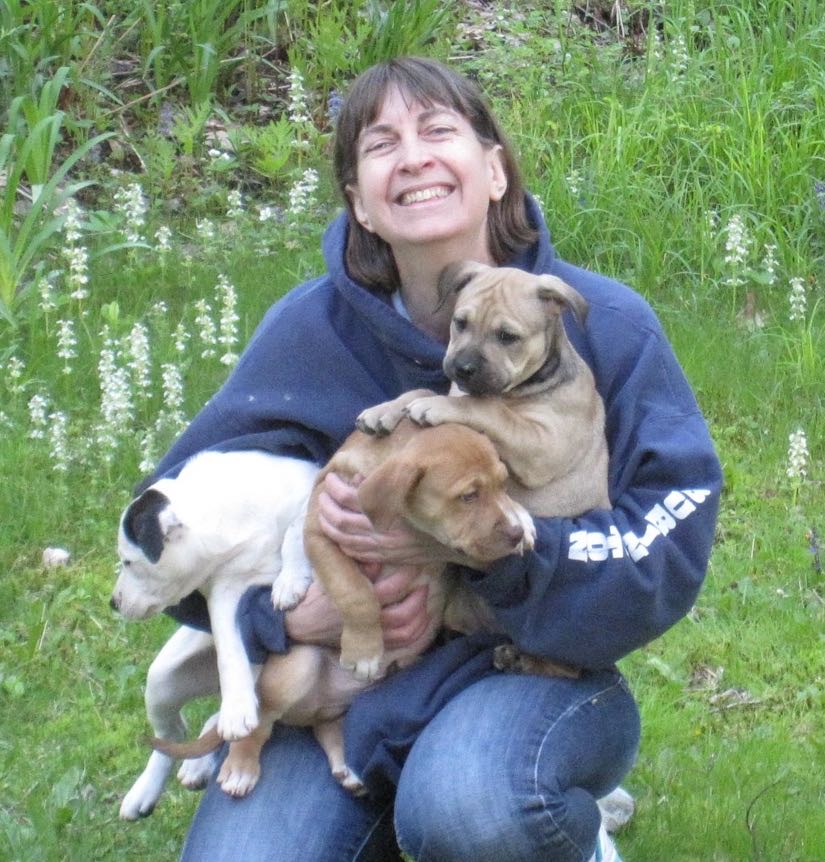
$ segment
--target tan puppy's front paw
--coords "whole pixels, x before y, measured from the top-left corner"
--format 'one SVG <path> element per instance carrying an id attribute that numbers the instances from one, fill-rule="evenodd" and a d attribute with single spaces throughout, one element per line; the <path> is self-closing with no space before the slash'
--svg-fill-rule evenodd
<path id="1" fill-rule="evenodd" d="M 427 426 L 433 426 L 456 420 L 455 411 L 449 396 L 440 396 L 439 395 L 416 399 L 407 406 L 406 412 L 410 419 L 418 425 Z"/>
<path id="2" fill-rule="evenodd" d="M 352 672 L 356 679 L 367 682 L 375 681 L 383 676 L 381 655 L 379 655 L 363 658 L 348 658 L 342 653 L 340 661 L 341 666 Z"/>
<path id="3" fill-rule="evenodd" d="M 258 725 L 258 707 L 257 700 L 253 693 L 250 697 L 234 696 L 230 695 L 223 698 L 221 705 L 217 727 L 219 735 L 226 741 L 233 741 L 247 737 Z"/>
<path id="4" fill-rule="evenodd" d="M 333 775 L 343 788 L 349 791 L 355 796 L 362 796 L 366 794 L 366 787 L 356 773 L 352 771 L 349 767 L 344 766 L 333 771 Z"/>
<path id="5" fill-rule="evenodd" d="M 404 417 L 405 413 L 404 409 L 399 407 L 392 407 L 387 404 L 379 404 L 362 412 L 356 419 L 356 428 L 364 433 L 379 436 L 386 436 L 390 434 Z"/>
<path id="6" fill-rule="evenodd" d="M 537 532 L 534 520 L 526 510 L 522 510 L 520 514 L 520 522 L 524 532 L 524 536 L 521 545 L 521 554 L 534 549 L 537 536 Z"/>

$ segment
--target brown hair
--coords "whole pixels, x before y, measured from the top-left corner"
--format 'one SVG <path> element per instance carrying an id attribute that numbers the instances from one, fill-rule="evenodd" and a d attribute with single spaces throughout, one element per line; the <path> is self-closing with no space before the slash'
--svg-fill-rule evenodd
<path id="1" fill-rule="evenodd" d="M 498 264 L 506 263 L 519 251 L 535 241 L 538 233 L 529 222 L 524 201 L 524 189 L 514 153 L 482 95 L 475 85 L 439 62 L 427 58 L 403 57 L 380 63 L 363 72 L 354 82 L 337 119 L 334 153 L 335 176 L 350 215 L 350 224 L 345 259 L 350 275 L 372 289 L 391 291 L 400 287 L 398 271 L 389 245 L 377 235 L 366 230 L 357 222 L 346 187 L 357 184 L 358 140 L 363 129 L 376 120 L 388 91 L 393 87 L 424 106 L 442 105 L 455 111 L 467 119 L 484 147 L 500 146 L 508 185 L 501 200 L 491 202 L 488 218 L 488 239 L 491 255 Z"/>

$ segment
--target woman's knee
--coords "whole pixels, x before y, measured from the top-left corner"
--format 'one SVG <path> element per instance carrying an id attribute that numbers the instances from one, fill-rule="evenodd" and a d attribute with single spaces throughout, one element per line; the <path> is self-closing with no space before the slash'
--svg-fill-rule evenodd
<path id="1" fill-rule="evenodd" d="M 632 699 L 616 674 L 579 685 L 522 677 L 498 677 L 483 681 L 455 698 L 428 726 L 414 746 L 401 774 L 395 806 L 396 832 L 401 848 L 419 862 L 461 860 L 501 862 L 536 859 L 578 862 L 592 853 L 600 818 L 595 798 L 616 784 L 629 767 L 636 749 L 638 719 Z M 619 732 L 620 745 L 605 741 L 609 729 Z"/>

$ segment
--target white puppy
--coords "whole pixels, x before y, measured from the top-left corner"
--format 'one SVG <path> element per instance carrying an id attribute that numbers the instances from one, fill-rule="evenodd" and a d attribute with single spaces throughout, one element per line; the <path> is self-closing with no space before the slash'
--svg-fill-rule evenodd
<path id="1" fill-rule="evenodd" d="M 242 595 L 251 586 L 273 584 L 273 597 L 277 607 L 288 607 L 304 593 L 313 576 L 303 551 L 303 515 L 318 470 L 308 461 L 255 451 L 205 452 L 188 461 L 176 479 L 161 479 L 128 506 L 121 517 L 118 539 L 121 567 L 111 600 L 112 606 L 129 619 L 145 619 L 178 602 L 196 590 L 205 595 L 213 635 L 183 627 L 171 637 L 153 662 L 147 677 L 146 710 L 156 736 L 168 739 L 185 739 L 186 729 L 179 711 L 182 704 L 194 697 L 219 690 L 222 699 L 216 726 L 224 740 L 245 738 L 258 724 L 258 705 L 255 690 L 256 671 L 250 666 L 236 621 L 236 611 Z M 155 751 L 121 806 L 121 817 L 131 819 L 151 813 L 172 767 L 172 759 Z M 188 784 L 198 783 L 200 770 L 190 767 Z"/>

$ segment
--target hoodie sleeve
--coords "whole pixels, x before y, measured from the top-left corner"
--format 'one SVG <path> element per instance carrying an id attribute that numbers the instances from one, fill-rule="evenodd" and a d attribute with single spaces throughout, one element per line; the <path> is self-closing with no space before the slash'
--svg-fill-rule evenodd
<path id="1" fill-rule="evenodd" d="M 610 465 L 609 484 L 612 510 L 593 510 L 575 518 L 537 518 L 537 544 L 531 553 L 498 561 L 486 572 L 465 571 L 470 584 L 492 605 L 499 623 L 522 650 L 592 669 L 605 667 L 662 634 L 691 609 L 704 579 L 713 540 L 722 481 L 721 468 L 705 424 L 689 386 L 657 323 L 634 337 L 620 353 L 600 358 L 596 356 L 596 380 L 605 398 Z"/>

